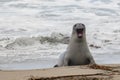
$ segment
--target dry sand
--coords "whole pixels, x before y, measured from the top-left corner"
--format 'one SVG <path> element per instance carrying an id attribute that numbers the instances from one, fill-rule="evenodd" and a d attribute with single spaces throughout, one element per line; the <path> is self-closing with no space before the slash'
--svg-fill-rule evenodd
<path id="1" fill-rule="evenodd" d="M 101 67 L 99 68 L 101 69 L 97 68 L 95 70 L 95 67 L 85 66 L 77 66 L 65 67 L 53 68 L 47 69 L 43 69 L 27 70 L 1 70 L 0 73 L 0 80 L 120 80 L 120 66 L 119 64 L 116 64 L 112 65 L 106 65 L 111 67 L 109 67 L 103 68 L 103 66 Z M 109 69 L 106 68 L 111 68 Z"/>

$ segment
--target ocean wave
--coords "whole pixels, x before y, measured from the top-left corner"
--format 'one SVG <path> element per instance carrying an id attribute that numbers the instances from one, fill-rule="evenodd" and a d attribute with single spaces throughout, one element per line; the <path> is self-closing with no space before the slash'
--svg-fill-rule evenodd
<path id="1" fill-rule="evenodd" d="M 25 46 L 23 47 L 27 46 L 31 46 L 37 44 L 45 44 L 43 43 L 56 44 L 60 43 L 63 44 L 68 44 L 70 37 L 66 35 L 64 35 L 60 33 L 53 33 L 49 36 L 44 36 L 30 37 L 23 37 L 17 38 L 12 42 L 6 45 L 5 48 L 10 49 L 15 49 L 17 47 L 22 47 Z"/>

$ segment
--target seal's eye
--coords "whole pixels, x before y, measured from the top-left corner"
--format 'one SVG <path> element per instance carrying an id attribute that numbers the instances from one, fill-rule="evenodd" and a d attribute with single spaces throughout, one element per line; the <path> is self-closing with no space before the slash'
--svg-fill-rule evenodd
<path id="1" fill-rule="evenodd" d="M 75 24 L 73 28 L 74 30 L 76 28 L 77 24 Z"/>
<path id="2" fill-rule="evenodd" d="M 85 27 L 85 25 L 83 24 L 81 25 Z"/>

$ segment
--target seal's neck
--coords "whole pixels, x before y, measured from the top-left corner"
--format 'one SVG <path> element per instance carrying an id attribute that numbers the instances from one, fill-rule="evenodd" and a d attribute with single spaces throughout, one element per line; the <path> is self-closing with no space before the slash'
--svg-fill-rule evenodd
<path id="1" fill-rule="evenodd" d="M 86 35 L 84 33 L 83 36 L 80 38 L 78 38 L 77 35 L 73 34 L 72 35 L 72 36 L 70 40 L 70 43 L 76 43 L 80 44 L 78 43 L 87 44 L 86 37 Z"/>
<path id="2" fill-rule="evenodd" d="M 78 36 L 72 35 L 68 48 L 68 49 L 72 50 L 70 49 L 74 50 L 72 49 L 76 50 L 79 49 L 77 50 L 84 49 L 89 50 L 88 47 L 85 35 L 81 38 L 76 37 Z"/>

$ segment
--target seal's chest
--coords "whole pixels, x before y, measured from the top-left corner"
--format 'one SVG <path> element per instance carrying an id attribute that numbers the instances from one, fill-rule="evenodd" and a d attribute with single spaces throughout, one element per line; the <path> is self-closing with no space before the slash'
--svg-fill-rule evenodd
<path id="1" fill-rule="evenodd" d="M 83 59 L 87 58 L 86 53 L 79 53 L 81 54 L 77 53 L 79 54 L 75 54 L 71 56 L 73 59 L 74 60 L 79 60 L 77 59 L 81 60 L 85 60 Z"/>
<path id="2" fill-rule="evenodd" d="M 76 59 L 77 57 L 77 59 L 80 58 L 85 58 L 87 56 L 87 52 L 84 50 L 73 50 L 75 51 L 70 51 L 69 54 L 71 57 Z"/>
<path id="3" fill-rule="evenodd" d="M 88 64 L 89 63 L 88 59 L 86 55 L 86 53 L 76 53 L 78 54 L 74 53 L 74 55 L 71 55 L 69 59 L 69 64 L 72 65 L 81 65 Z"/>

